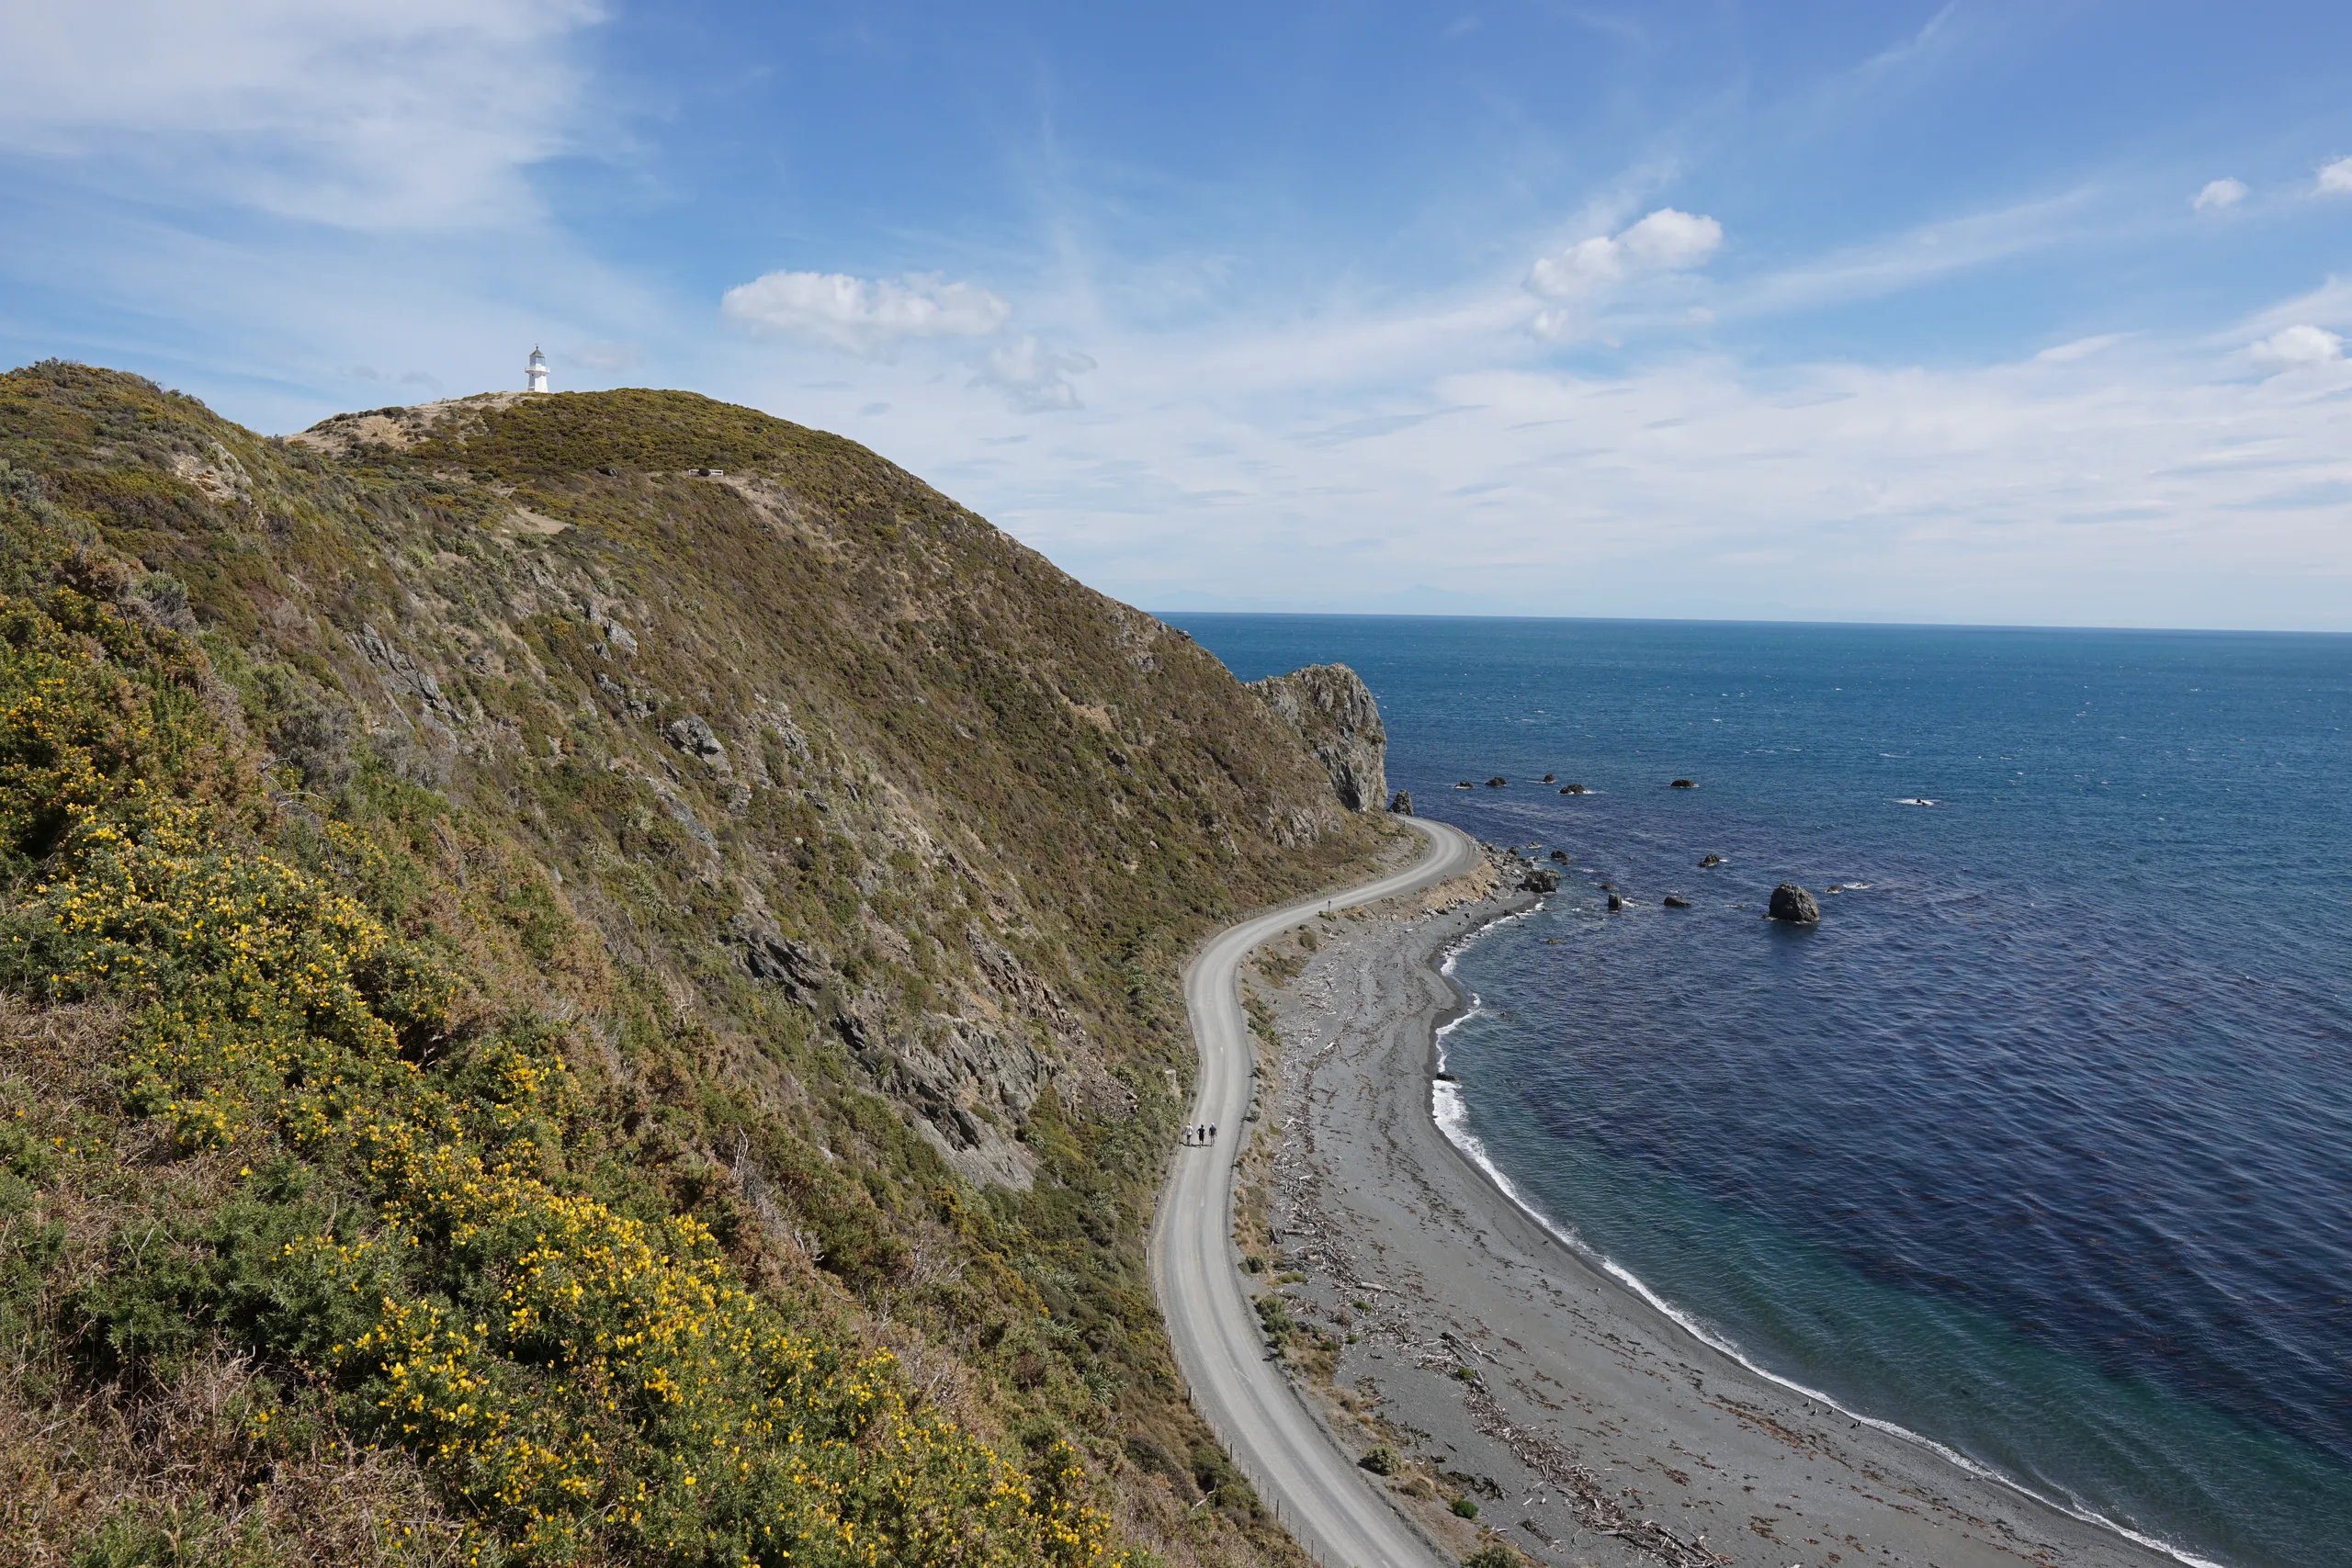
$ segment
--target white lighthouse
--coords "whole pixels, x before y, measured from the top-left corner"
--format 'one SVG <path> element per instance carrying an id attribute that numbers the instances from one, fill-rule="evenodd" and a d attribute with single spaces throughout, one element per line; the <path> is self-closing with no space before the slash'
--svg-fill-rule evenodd
<path id="1" fill-rule="evenodd" d="M 537 393 L 548 392 L 548 369 L 545 356 L 536 345 L 530 354 L 527 368 L 527 390 Z"/>

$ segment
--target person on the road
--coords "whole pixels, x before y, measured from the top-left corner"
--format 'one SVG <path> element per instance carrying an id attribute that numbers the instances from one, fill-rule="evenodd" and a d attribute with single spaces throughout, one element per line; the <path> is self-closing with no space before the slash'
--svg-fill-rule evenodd
<path id="1" fill-rule="evenodd" d="M 1212 1123 L 1207 1126 L 1208 1140 L 1212 1145 L 1216 1142 L 1216 1124 Z"/>

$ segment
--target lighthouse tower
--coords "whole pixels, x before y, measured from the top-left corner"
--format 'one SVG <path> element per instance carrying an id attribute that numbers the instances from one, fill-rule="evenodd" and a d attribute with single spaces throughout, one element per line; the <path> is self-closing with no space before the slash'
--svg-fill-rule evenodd
<path id="1" fill-rule="evenodd" d="M 527 369 L 527 389 L 532 392 L 542 393 L 548 391 L 548 369 L 545 356 L 536 345 L 530 354 Z"/>

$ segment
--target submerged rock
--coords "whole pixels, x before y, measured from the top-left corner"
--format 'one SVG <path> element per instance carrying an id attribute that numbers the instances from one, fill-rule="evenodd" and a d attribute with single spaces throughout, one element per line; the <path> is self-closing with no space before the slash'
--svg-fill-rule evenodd
<path id="1" fill-rule="evenodd" d="M 1772 891 L 1768 909 L 1768 918 L 1791 923 L 1805 924 L 1817 923 L 1821 917 L 1818 906 L 1810 891 L 1793 883 L 1782 883 Z"/>
<path id="2" fill-rule="evenodd" d="M 1503 787 L 1507 785 L 1507 778 L 1500 776 L 1495 776 L 1487 781 L 1487 787 Z"/>
<path id="3" fill-rule="evenodd" d="M 1697 787 L 1694 781 L 1687 778 L 1677 778 L 1671 781 L 1669 787 L 1683 790 L 1693 789 Z"/>

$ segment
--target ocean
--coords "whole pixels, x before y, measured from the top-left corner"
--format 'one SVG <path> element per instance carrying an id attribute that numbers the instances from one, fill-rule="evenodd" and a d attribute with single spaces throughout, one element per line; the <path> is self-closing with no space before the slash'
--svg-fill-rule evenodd
<path id="1" fill-rule="evenodd" d="M 2352 637 L 1178 613 L 1170 616 L 1246 680 L 1323 660 L 1352 665 L 1376 693 L 1390 734 L 1389 778 L 1419 809 L 1491 841 L 1567 854 L 1562 888 L 1536 916 L 1495 927 L 1455 955 L 1455 977 L 1479 1005 L 1443 1042 L 1461 1085 L 1453 1130 L 1559 1230 L 1751 1364 L 2197 1562 L 2280 1568 L 2352 1558 Z M 1811 888 L 1824 918 L 1804 930 L 1761 918 L 1780 881 Z"/>

